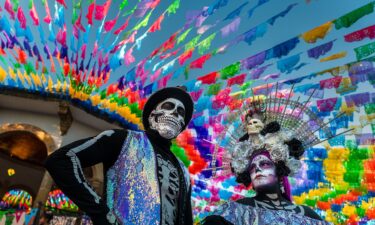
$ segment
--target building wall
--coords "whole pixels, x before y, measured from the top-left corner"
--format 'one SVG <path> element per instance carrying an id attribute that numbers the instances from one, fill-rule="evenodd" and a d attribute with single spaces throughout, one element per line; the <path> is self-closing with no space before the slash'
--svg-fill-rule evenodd
<path id="1" fill-rule="evenodd" d="M 45 171 L 42 167 L 36 166 L 30 163 L 24 162 L 20 160 L 12 158 L 7 155 L 3 153 L 0 153 L 0 180 L 1 184 L 0 189 L 0 198 L 10 189 L 19 188 L 24 190 L 28 192 L 32 196 L 34 201 L 39 189 L 42 179 L 44 175 Z M 15 170 L 15 174 L 12 176 L 8 176 L 8 171 L 9 167 Z"/>
<path id="2" fill-rule="evenodd" d="M 102 131 L 88 126 L 79 122 L 80 121 L 73 120 L 73 123 L 68 132 L 64 137 L 60 136 L 59 123 L 60 123 L 57 111 L 55 116 L 48 114 L 42 114 L 38 113 L 6 109 L 0 108 L 0 126 L 4 124 L 17 124 L 21 123 L 28 124 L 38 127 L 51 135 L 54 140 L 57 147 L 60 147 L 69 143 L 73 141 L 88 137 L 95 136 Z"/>
<path id="3" fill-rule="evenodd" d="M 106 129 L 117 127 L 108 123 L 102 128 L 104 129 L 93 128 L 74 119 L 72 124 L 66 135 L 62 136 L 61 137 L 59 128 L 60 122 L 56 107 L 56 115 L 24 111 L 16 109 L 0 108 L 0 126 L 7 124 L 28 124 L 39 128 L 49 134 L 55 142 L 56 148 L 61 147 L 72 142 L 80 139 L 94 136 Z M 89 180 L 100 195 L 103 188 L 103 182 L 102 163 L 92 167 L 93 173 L 93 178 Z M 46 186 L 50 186 L 51 182 L 46 182 L 45 179 L 52 179 L 46 175 L 42 182 L 40 178 L 31 180 L 29 190 L 35 191 L 35 186 L 38 186 L 39 191 L 43 189 L 43 184 L 50 184 Z M 45 170 L 40 171 L 40 169 L 30 169 L 30 173 L 36 172 L 37 173 L 45 173 Z M 23 175 L 24 176 L 30 178 L 30 174 Z M 55 150 L 55 149 L 51 149 L 49 154 Z M 38 192 L 31 194 L 38 195 Z M 17 170 L 16 165 L 12 165 Z M 0 168 L 3 172 L 5 168 Z M 17 165 L 21 167 L 26 165 Z M 103 121 L 98 120 L 101 124 Z M 7 160 L 3 159 L 4 163 Z M 37 182 L 39 186 L 35 184 Z M 48 190 L 45 190 L 44 193 Z"/>

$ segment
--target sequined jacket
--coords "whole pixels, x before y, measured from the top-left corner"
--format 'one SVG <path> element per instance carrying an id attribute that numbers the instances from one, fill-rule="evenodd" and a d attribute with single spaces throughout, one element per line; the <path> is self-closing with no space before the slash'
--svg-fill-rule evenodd
<path id="1" fill-rule="evenodd" d="M 122 224 L 160 224 L 161 206 L 160 195 L 156 167 L 156 156 L 152 146 L 145 133 L 139 132 L 129 131 L 127 138 L 123 146 L 119 157 L 113 166 L 107 171 L 107 204 L 110 210 L 108 219 L 113 222 L 116 218 Z M 186 193 L 190 186 L 189 179 L 189 175 L 182 162 L 178 161 L 183 171 L 185 182 L 181 182 L 183 187 L 180 187 L 180 192 Z M 185 224 L 185 215 L 181 213 L 178 216 L 178 224 Z M 183 211 L 184 204 L 178 204 L 181 206 L 179 210 L 181 212 Z"/>
<path id="2" fill-rule="evenodd" d="M 138 132 L 123 130 L 107 130 L 94 137 L 80 140 L 67 145 L 57 150 L 47 158 L 45 165 L 55 182 L 70 199 L 77 204 L 79 208 L 90 216 L 95 225 L 124 224 L 160 224 L 160 217 L 161 201 L 157 173 L 155 151 L 169 150 L 170 145 L 162 145 L 160 139 L 151 136 L 143 132 Z M 192 225 L 191 203 L 190 199 L 191 189 L 187 171 L 180 161 L 174 157 L 179 173 L 180 185 L 178 206 L 177 225 Z M 105 193 L 102 198 L 87 182 L 82 169 L 99 163 L 103 163 L 106 176 L 105 183 Z"/>

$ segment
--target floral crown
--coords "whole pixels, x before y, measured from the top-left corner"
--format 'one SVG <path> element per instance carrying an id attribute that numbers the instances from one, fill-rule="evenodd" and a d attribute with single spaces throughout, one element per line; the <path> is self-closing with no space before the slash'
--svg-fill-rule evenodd
<path id="1" fill-rule="evenodd" d="M 222 175 L 230 174 L 233 170 L 237 174 L 245 171 L 248 165 L 251 155 L 257 151 L 264 149 L 269 152 L 272 160 L 276 163 L 282 163 L 291 170 L 289 175 L 294 175 L 298 170 L 301 164 L 298 160 L 303 154 L 304 150 L 325 141 L 343 134 L 352 130 L 348 130 L 334 135 L 327 125 L 345 113 L 340 113 L 327 122 L 323 122 L 307 105 L 315 91 L 313 91 L 306 101 L 292 100 L 293 85 L 287 98 L 278 98 L 276 93 L 278 93 L 278 85 L 276 82 L 276 89 L 275 94 L 268 92 L 267 97 L 257 96 L 247 99 L 239 110 L 230 114 L 223 122 L 226 126 L 217 138 L 218 141 L 215 148 L 211 163 L 214 177 L 217 170 L 222 170 Z M 250 134 L 242 134 L 246 127 L 246 118 L 253 113 L 261 115 L 261 120 L 265 127 L 258 135 Z M 218 157 L 222 157 L 222 167 L 216 167 L 216 161 Z M 322 140 L 315 134 L 319 131 L 326 138 Z M 224 153 L 217 154 L 223 149 Z M 243 121 L 237 121 L 240 117 Z"/>
<path id="2" fill-rule="evenodd" d="M 264 135 L 258 134 L 256 141 L 249 139 L 238 143 L 234 146 L 233 150 L 230 155 L 231 161 L 230 165 L 236 174 L 239 174 L 243 172 L 249 167 L 250 161 L 251 156 L 260 151 L 268 151 L 273 162 L 277 163 L 282 161 L 290 170 L 290 175 L 293 176 L 297 174 L 298 170 L 301 166 L 301 164 L 297 157 L 303 154 L 303 149 L 299 148 L 299 152 L 297 153 L 298 150 L 293 152 L 294 146 L 291 146 L 292 143 L 296 141 L 291 133 L 283 130 L 280 130 L 274 133 L 268 133 Z"/>

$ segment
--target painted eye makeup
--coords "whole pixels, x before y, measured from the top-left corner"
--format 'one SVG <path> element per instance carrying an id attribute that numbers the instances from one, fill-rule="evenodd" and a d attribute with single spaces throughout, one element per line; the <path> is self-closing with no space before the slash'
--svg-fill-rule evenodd
<path id="1" fill-rule="evenodd" d="M 270 161 L 261 161 L 259 165 L 260 167 L 260 168 L 264 169 L 268 168 L 272 168 L 274 166 L 272 162 Z"/>

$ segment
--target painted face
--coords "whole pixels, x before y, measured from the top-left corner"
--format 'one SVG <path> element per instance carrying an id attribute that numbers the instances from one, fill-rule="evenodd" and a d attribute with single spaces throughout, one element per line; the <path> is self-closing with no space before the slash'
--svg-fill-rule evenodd
<path id="1" fill-rule="evenodd" d="M 248 117 L 246 121 L 246 128 L 247 132 L 249 135 L 254 134 L 259 134 L 262 129 L 264 128 L 264 124 L 263 123 L 260 119 L 256 118 L 252 118 Z"/>
<path id="2" fill-rule="evenodd" d="M 184 118 L 185 116 L 185 108 L 182 102 L 177 99 L 173 98 L 169 98 L 158 104 L 154 110 L 151 113 L 149 118 L 150 128 L 158 131 L 161 136 L 166 139 L 172 139 L 178 136 L 182 129 L 185 124 Z"/>
<path id="3" fill-rule="evenodd" d="M 250 172 L 252 185 L 255 190 L 266 189 L 266 188 L 274 186 L 278 181 L 276 174 L 275 167 L 274 163 L 267 157 L 264 155 L 259 155 L 255 156 L 251 163 L 250 168 Z"/>

